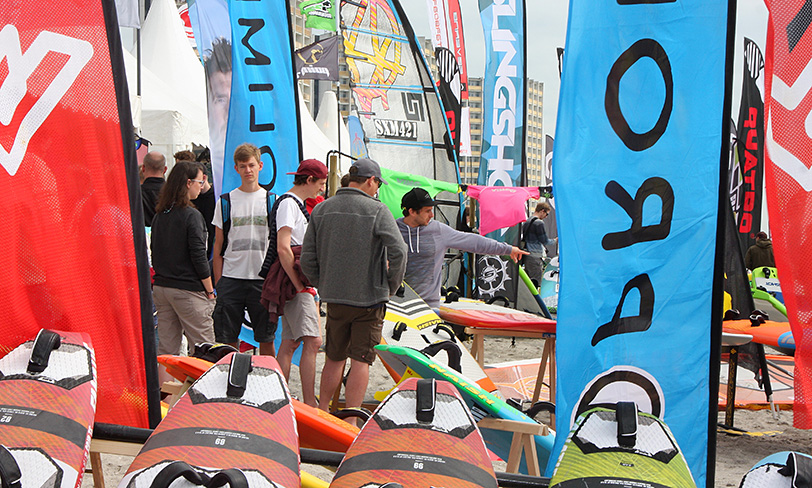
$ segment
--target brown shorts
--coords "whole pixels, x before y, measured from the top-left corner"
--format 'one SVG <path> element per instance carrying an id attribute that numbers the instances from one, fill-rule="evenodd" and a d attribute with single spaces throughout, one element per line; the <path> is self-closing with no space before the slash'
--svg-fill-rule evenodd
<path id="1" fill-rule="evenodd" d="M 327 305 L 326 336 L 326 342 L 325 351 L 328 358 L 334 361 L 344 361 L 347 357 L 372 365 L 376 357 L 374 346 L 381 343 L 382 324 L 386 311 L 386 307 L 365 308 L 333 303 Z"/>

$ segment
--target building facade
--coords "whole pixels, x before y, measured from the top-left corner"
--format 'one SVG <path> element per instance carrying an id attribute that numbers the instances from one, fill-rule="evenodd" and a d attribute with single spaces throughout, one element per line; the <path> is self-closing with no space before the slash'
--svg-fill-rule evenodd
<path id="1" fill-rule="evenodd" d="M 527 186 L 541 186 L 543 179 L 544 149 L 543 118 L 543 82 L 527 79 L 526 131 L 526 142 Z M 483 88 L 483 78 L 476 77 L 469 77 L 469 99 L 471 146 L 472 157 L 460 157 L 460 172 L 462 183 L 467 184 L 476 184 L 478 176 L 482 142 L 483 104 L 482 96 Z"/>

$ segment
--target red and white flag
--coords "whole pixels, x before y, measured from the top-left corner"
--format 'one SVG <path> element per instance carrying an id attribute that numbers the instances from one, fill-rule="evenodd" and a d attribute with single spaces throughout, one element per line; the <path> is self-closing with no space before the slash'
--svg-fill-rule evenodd
<path id="1" fill-rule="evenodd" d="M 82 2 L 7 2 L 0 4 L 0 47 L 2 66 L 0 73 L 0 204 L 4 217 L 0 243 L 0 354 L 35 336 L 41 327 L 89 334 L 95 348 L 98 379 L 96 422 L 153 428 L 160 420 L 154 328 L 145 236 L 130 109 L 114 0 L 99 0 Z"/>
<path id="2" fill-rule="evenodd" d="M 809 288 L 812 283 L 812 220 L 812 95 L 812 4 L 804 0 L 766 0 L 770 13 L 766 48 L 765 71 L 765 95 L 766 154 L 765 177 L 770 226 L 777 269 L 796 346 L 794 424 L 796 428 L 812 429 L 812 292 Z"/>
<path id="3" fill-rule="evenodd" d="M 192 25 L 191 20 L 189 15 L 188 4 L 184 3 L 178 7 L 179 15 L 183 23 L 184 27 L 184 31 L 192 47 L 197 48 L 196 43 Z"/>

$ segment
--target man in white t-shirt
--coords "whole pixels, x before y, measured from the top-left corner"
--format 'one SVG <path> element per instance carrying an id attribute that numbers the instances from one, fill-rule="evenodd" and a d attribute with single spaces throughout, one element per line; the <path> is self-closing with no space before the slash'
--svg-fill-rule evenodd
<path id="1" fill-rule="evenodd" d="M 213 251 L 213 268 L 217 298 L 213 316 L 216 341 L 238 347 L 241 328 L 246 309 L 250 318 L 255 340 L 260 344 L 260 355 L 275 355 L 274 344 L 276 323 L 270 324 L 268 310 L 260 304 L 263 279 L 258 275 L 266 253 L 269 235 L 268 220 L 268 192 L 259 185 L 259 176 L 262 166 L 260 150 L 252 144 L 244 143 L 237 147 L 234 154 L 235 168 L 241 179 L 241 186 L 222 196 L 217 203 L 212 223 L 215 227 L 215 241 Z M 227 208 L 227 221 L 223 217 L 224 201 Z"/>
<path id="2" fill-rule="evenodd" d="M 315 394 L 316 357 L 322 341 L 319 319 L 319 311 L 315 301 L 316 289 L 305 285 L 306 278 L 301 274 L 300 268 L 295 267 L 296 262 L 293 247 L 302 245 L 309 218 L 304 201 L 309 198 L 314 198 L 323 191 L 327 179 L 328 169 L 321 161 L 310 159 L 301 162 L 296 172 L 288 173 L 295 175 L 293 187 L 278 202 L 275 215 L 276 245 L 278 260 L 297 292 L 293 298 L 286 301 L 281 319 L 282 326 L 281 343 L 277 358 L 285 377 L 289 380 L 292 355 L 300 343 L 304 343 L 299 365 L 303 402 L 314 407 L 318 406 Z"/>

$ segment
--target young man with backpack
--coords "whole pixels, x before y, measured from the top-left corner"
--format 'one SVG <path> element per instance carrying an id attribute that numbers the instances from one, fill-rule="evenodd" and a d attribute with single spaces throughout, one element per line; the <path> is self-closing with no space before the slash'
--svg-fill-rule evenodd
<path id="1" fill-rule="evenodd" d="M 530 254 L 524 257 L 523 264 L 528 275 L 535 283 L 538 287 L 541 283 L 545 265 L 544 262 L 545 245 L 556 241 L 553 239 L 549 239 L 546 232 L 543 221 L 550 213 L 552 209 L 551 205 L 546 202 L 539 202 L 535 208 L 533 215 L 522 227 L 522 234 L 526 245 L 526 249 Z"/>
<path id="2" fill-rule="evenodd" d="M 276 322 L 270 324 L 268 311 L 260 302 L 263 280 L 259 274 L 267 249 L 269 236 L 268 217 L 269 193 L 259 185 L 259 174 L 263 166 L 259 149 L 252 144 L 244 143 L 237 147 L 234 154 L 235 168 L 241 179 L 241 186 L 221 196 L 217 203 L 212 223 L 215 227 L 215 239 L 213 251 L 213 267 L 217 300 L 213 316 L 216 341 L 239 347 L 239 335 L 246 309 L 250 318 L 255 340 L 260 344 L 260 355 L 275 355 L 274 343 Z"/>
<path id="3" fill-rule="evenodd" d="M 327 167 L 319 160 L 309 159 L 301 162 L 296 172 L 288 173 L 295 175 L 293 187 L 277 199 L 271 213 L 271 238 L 268 251 L 260 275 L 265 277 L 262 295 L 262 303 L 269 308 L 270 318 L 274 320 L 281 315 L 282 330 L 280 348 L 276 356 L 285 376 L 289 381 L 292 355 L 301 342 L 303 347 L 299 366 L 302 388 L 302 402 L 317 407 L 315 391 L 316 356 L 322 343 L 319 311 L 315 301 L 316 292 L 302 272 L 300 262 L 301 248 L 310 218 L 306 205 L 306 200 L 317 197 L 324 189 L 328 173 Z"/>

